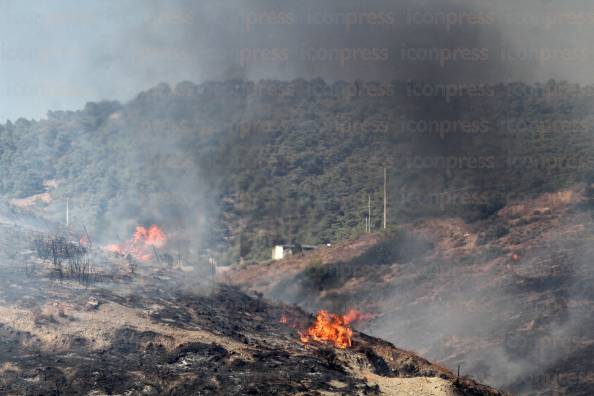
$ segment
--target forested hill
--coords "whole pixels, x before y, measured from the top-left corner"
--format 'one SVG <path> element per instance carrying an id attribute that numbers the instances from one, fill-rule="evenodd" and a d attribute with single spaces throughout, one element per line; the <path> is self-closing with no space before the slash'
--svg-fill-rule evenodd
<path id="1" fill-rule="evenodd" d="M 268 257 L 272 243 L 292 241 L 308 245 L 347 238 L 363 231 L 370 196 L 373 228 L 381 226 L 383 167 L 388 168 L 389 220 L 391 224 L 427 215 L 459 214 L 470 220 L 490 215 L 506 202 L 584 181 L 591 182 L 594 175 L 593 124 L 594 88 L 551 81 L 542 85 L 505 84 L 493 85 L 441 85 L 429 83 L 336 82 L 331 84 L 318 80 L 203 83 L 198 85 L 184 81 L 173 88 L 165 83 L 140 94 L 128 103 L 110 102 L 88 103 L 82 111 L 51 112 L 41 121 L 18 120 L 0 126 L 0 192 L 7 201 L 50 192 L 31 207 L 56 220 L 62 219 L 66 197 L 71 201 L 71 218 L 105 240 L 128 234 L 135 224 L 159 223 L 171 232 L 201 242 L 200 246 L 218 251 L 222 261 Z"/>

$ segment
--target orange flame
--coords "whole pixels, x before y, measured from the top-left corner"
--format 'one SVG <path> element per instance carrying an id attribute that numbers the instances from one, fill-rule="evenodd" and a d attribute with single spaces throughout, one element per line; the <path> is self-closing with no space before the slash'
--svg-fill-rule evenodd
<path id="1" fill-rule="evenodd" d="M 361 312 L 356 309 L 349 309 L 345 315 L 343 317 L 346 323 L 348 324 L 354 322 L 366 321 L 374 318 L 377 315 L 370 313 L 365 313 Z"/>
<path id="2" fill-rule="evenodd" d="M 142 244 L 146 246 L 153 246 L 157 248 L 161 248 L 165 245 L 167 240 L 165 234 L 159 227 L 155 225 L 151 225 L 148 229 L 142 226 L 137 226 L 134 234 L 133 241 L 136 244 Z"/>
<path id="3" fill-rule="evenodd" d="M 151 225 L 148 229 L 142 226 L 137 226 L 133 238 L 121 244 L 111 244 L 104 247 L 105 250 L 122 256 L 130 255 L 139 261 L 146 262 L 153 256 L 152 248 L 161 248 L 165 246 L 167 242 L 167 239 L 163 231 L 157 225 Z"/>
<path id="4" fill-rule="evenodd" d="M 348 328 L 351 318 L 349 317 L 332 314 L 324 310 L 320 310 L 317 315 L 315 322 L 305 333 L 299 332 L 300 338 L 303 343 L 309 343 L 311 340 L 321 342 L 329 342 L 333 343 L 335 347 L 345 349 L 352 346 L 352 329 Z"/>
<path id="5" fill-rule="evenodd" d="M 299 323 L 295 320 L 293 318 L 289 318 L 286 313 L 282 313 L 278 322 L 292 328 L 296 329 L 300 327 Z"/>

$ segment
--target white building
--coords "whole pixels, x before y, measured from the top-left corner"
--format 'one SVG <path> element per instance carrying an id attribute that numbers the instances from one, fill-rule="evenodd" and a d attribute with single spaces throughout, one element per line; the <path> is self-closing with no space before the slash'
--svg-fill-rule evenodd
<path id="1" fill-rule="evenodd" d="M 294 245 L 275 245 L 272 250 L 272 260 L 279 260 L 284 258 L 295 253 L 306 251 L 314 250 L 317 246 L 309 245 Z"/>
<path id="2" fill-rule="evenodd" d="M 285 253 L 285 249 L 283 245 L 275 245 L 272 250 L 272 259 L 275 260 L 279 260 L 283 258 L 284 258 Z"/>

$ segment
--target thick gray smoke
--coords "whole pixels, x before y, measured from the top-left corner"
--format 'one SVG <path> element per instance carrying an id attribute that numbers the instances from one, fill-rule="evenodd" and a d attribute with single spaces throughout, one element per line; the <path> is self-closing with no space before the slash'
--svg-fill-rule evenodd
<path id="1" fill-rule="evenodd" d="M 499 2 L 454 0 L 436 2 L 407 0 L 391 1 L 303 1 L 295 2 L 264 0 L 249 2 L 231 0 L 209 1 L 134 1 L 82 3 L 64 0 L 49 4 L 6 1 L 1 18 L 0 61 L 3 71 L 0 81 L 4 101 L 0 118 L 41 117 L 48 110 L 80 108 L 86 101 L 105 99 L 127 100 L 138 92 L 163 81 L 174 84 L 184 80 L 199 82 L 234 77 L 288 79 L 296 78 L 433 80 L 440 81 L 543 81 L 552 78 L 590 83 L 593 55 L 589 43 L 594 25 L 594 18 L 586 2 L 575 0 L 557 4 L 540 0 Z"/>
<path id="2" fill-rule="evenodd" d="M 255 79 L 325 78 L 331 80 L 345 79 L 414 80 L 495 82 L 513 80 L 528 82 L 557 78 L 581 82 L 591 82 L 591 76 L 587 71 L 594 57 L 587 42 L 594 27 L 594 16 L 585 3 L 578 0 L 556 4 L 539 0 L 517 3 L 512 1 L 500 2 L 452 0 L 438 2 L 409 0 L 333 1 L 323 2 L 309 1 L 291 2 L 264 0 L 248 3 L 228 0 L 213 2 L 145 2 L 141 8 L 148 19 L 135 25 L 136 32 L 122 42 L 122 52 L 126 58 L 136 51 L 133 57 L 136 65 L 126 64 L 147 77 L 174 78 L 178 76 L 192 80 L 244 77 Z M 131 3 L 126 3 L 130 8 L 123 11 L 123 15 L 135 15 Z"/>

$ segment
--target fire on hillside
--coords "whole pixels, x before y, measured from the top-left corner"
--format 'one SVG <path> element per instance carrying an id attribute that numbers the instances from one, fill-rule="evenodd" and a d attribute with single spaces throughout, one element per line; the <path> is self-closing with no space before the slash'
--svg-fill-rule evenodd
<path id="1" fill-rule="evenodd" d="M 167 238 L 163 230 L 154 224 L 147 228 L 143 226 L 137 226 L 133 237 L 125 242 L 118 244 L 111 244 L 104 247 L 105 250 L 122 256 L 127 256 L 129 255 L 142 262 L 147 262 L 153 255 L 155 249 L 164 247 L 167 243 Z"/>
<path id="2" fill-rule="evenodd" d="M 374 315 L 370 314 L 364 313 L 354 309 L 350 309 L 344 316 L 330 313 L 325 310 L 320 310 L 317 315 L 313 325 L 303 332 L 299 331 L 301 341 L 306 344 L 312 341 L 332 343 L 337 348 L 345 349 L 352 346 L 352 336 L 353 332 L 349 325 L 354 322 L 371 319 Z M 286 317 L 282 317 L 281 322 L 286 321 Z"/>

